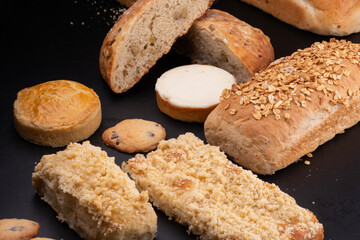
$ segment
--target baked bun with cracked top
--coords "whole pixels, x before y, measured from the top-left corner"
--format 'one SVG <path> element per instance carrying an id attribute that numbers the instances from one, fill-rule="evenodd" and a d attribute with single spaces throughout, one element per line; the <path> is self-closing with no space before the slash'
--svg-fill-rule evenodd
<path id="1" fill-rule="evenodd" d="M 168 53 L 176 39 L 185 34 L 191 26 L 195 20 L 202 16 L 212 4 L 214 0 L 176 0 L 172 1 L 162 0 L 139 0 L 128 9 L 122 15 L 109 32 L 105 38 L 100 53 L 100 70 L 103 77 L 113 91 L 117 93 L 120 93 L 128 90 L 142 78 L 163 54 Z"/>
<path id="2" fill-rule="evenodd" d="M 98 95 L 91 89 L 77 82 L 66 80 L 56 80 L 39 84 L 35 86 L 24 89 L 18 92 L 17 97 L 14 103 L 14 122 L 15 128 L 21 137 L 33 143 L 46 146 L 58 147 L 67 145 L 71 142 L 75 142 L 83 140 L 92 135 L 98 128 L 101 122 L 101 105 Z"/>
<path id="3" fill-rule="evenodd" d="M 320 145 L 331 139 L 337 134 L 358 123 L 360 119 L 360 45 L 343 40 L 330 39 L 330 42 L 316 42 L 311 47 L 295 52 L 290 56 L 279 59 L 274 62 L 265 70 L 251 78 L 248 83 L 233 86 L 232 90 L 224 93 L 222 102 L 211 113 L 204 124 L 205 136 L 209 144 L 220 146 L 220 149 L 227 153 L 235 162 L 259 174 L 272 174 L 294 162 L 304 155 L 313 151 Z"/>
<path id="4" fill-rule="evenodd" d="M 208 65 L 193 64 L 191 65 L 186 65 L 174 68 L 167 71 L 158 78 L 155 87 L 157 104 L 161 112 L 175 119 L 188 122 L 204 122 L 209 113 L 215 108 L 220 101 L 220 96 L 225 88 L 230 89 L 232 85 L 237 82 L 233 75 L 222 69 L 217 67 Z"/>
<path id="5" fill-rule="evenodd" d="M 188 33 L 179 39 L 175 46 L 178 53 L 190 57 L 194 63 L 213 65 L 224 69 L 234 75 L 238 83 L 245 82 L 257 72 L 266 68 L 274 59 L 274 51 L 269 38 L 259 29 L 255 28 L 224 11 L 213 9 L 209 9 L 202 17 L 195 21 Z"/>
<path id="6" fill-rule="evenodd" d="M 191 133 L 187 133 L 176 138 L 160 142 L 158 149 L 150 153 L 146 156 L 139 154 L 122 165 L 123 170 L 129 173 L 136 183 L 139 189 L 148 191 L 150 199 L 156 207 L 163 211 L 171 218 L 189 227 L 189 231 L 201 236 L 199 239 L 216 239 L 220 240 L 239 239 L 253 240 L 266 239 L 299 240 L 323 240 L 323 227 L 312 212 L 299 206 L 294 199 L 282 191 L 274 184 L 270 184 L 263 181 L 250 171 L 244 169 L 228 160 L 225 154 L 217 147 L 206 144 Z"/>
<path id="7" fill-rule="evenodd" d="M 140 192 L 136 189 L 135 184 L 121 169 L 115 162 L 114 157 L 108 157 L 106 152 L 95 146 L 91 145 L 89 141 L 81 143 L 71 143 L 65 150 L 49 155 L 44 155 L 36 166 L 32 178 L 33 186 L 42 199 L 50 205 L 56 212 L 60 221 L 64 221 L 83 238 L 87 240 L 126 240 L 131 239 L 150 240 L 155 237 L 157 229 L 157 215 L 148 200 L 147 192 Z"/>
<path id="8" fill-rule="evenodd" d="M 356 0 L 306 0 L 308 1 L 300 0 L 273 0 L 269 1 L 259 0 L 242 0 L 242 1 L 252 5 L 270 14 L 279 19 L 300 29 L 323 35 L 343 36 L 358 32 L 360 31 L 360 1 Z"/>

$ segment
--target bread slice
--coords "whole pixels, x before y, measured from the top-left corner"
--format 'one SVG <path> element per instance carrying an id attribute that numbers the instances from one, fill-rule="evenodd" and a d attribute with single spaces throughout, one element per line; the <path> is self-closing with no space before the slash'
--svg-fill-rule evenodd
<path id="1" fill-rule="evenodd" d="M 92 145 L 88 142 L 84 142 L 82 145 L 77 143 L 71 144 L 64 150 L 51 155 L 44 155 L 35 168 L 32 178 L 34 187 L 43 200 L 50 204 L 53 209 L 57 212 L 60 221 L 64 221 L 83 238 L 88 240 L 141 239 L 154 239 L 157 228 L 157 217 L 151 205 L 148 201 L 148 195 L 146 191 L 141 193 L 135 188 L 135 184 L 115 163 L 113 158 L 108 157 L 106 153 L 99 148 Z"/>
<path id="2" fill-rule="evenodd" d="M 133 5 L 122 15 L 109 32 L 106 37 L 101 48 L 100 57 L 100 70 L 103 77 L 113 91 L 117 93 L 123 92 L 129 89 L 140 80 L 143 75 L 151 68 L 162 55 L 167 53 L 177 38 L 186 33 L 196 19 L 203 15 L 212 4 L 214 0 L 176 0 L 172 1 L 162 0 L 139 0 Z"/>
<path id="3" fill-rule="evenodd" d="M 174 68 L 169 70 L 160 76 L 157 81 L 155 87 L 157 102 L 160 111 L 175 119 L 188 122 L 198 122 L 203 123 L 211 111 L 219 104 L 222 93 L 224 89 L 231 89 L 231 86 L 237 82 L 233 75 L 224 70 L 217 67 L 208 65 L 193 64 L 191 65 L 186 65 Z"/>
<path id="4" fill-rule="evenodd" d="M 238 83 L 245 82 L 256 73 L 266 68 L 274 59 L 274 51 L 271 43 L 269 37 L 264 34 L 260 29 L 255 28 L 224 11 L 213 9 L 209 9 L 202 17 L 195 21 L 187 34 L 182 37 L 176 42 L 175 47 L 176 51 L 180 54 L 190 57 L 192 62 L 202 64 L 210 64 L 224 69 L 234 75 Z"/>
<path id="5" fill-rule="evenodd" d="M 176 138 L 160 142 L 157 150 L 146 155 L 137 155 L 122 165 L 123 170 L 129 173 L 136 182 L 138 188 L 149 192 L 150 199 L 156 207 L 162 210 L 170 217 L 182 224 L 188 225 L 191 232 L 200 235 L 200 239 L 242 239 L 246 240 L 273 239 L 291 240 L 296 239 L 323 239 L 323 228 L 312 212 L 297 205 L 294 199 L 282 191 L 275 185 L 264 182 L 258 178 L 251 171 L 245 170 L 229 161 L 223 152 L 220 152 L 218 147 L 206 145 L 191 133 L 187 133 Z"/>
<path id="6" fill-rule="evenodd" d="M 330 1 L 322 0 L 273 0 L 269 1 L 259 0 L 241 0 L 256 7 L 268 13 L 281 20 L 298 28 L 322 35 L 343 36 L 358 32 L 360 31 L 360 1 L 356 0 L 334 0 Z"/>
<path id="7" fill-rule="evenodd" d="M 91 136 L 99 127 L 102 119 L 101 106 L 100 100 L 97 94 L 91 89 L 77 82 L 66 80 L 56 80 L 42 83 L 22 90 L 18 92 L 17 97 L 14 103 L 14 126 L 19 135 L 30 142 L 41 145 L 54 147 L 65 146 L 71 142 L 75 142 L 83 140 Z"/>

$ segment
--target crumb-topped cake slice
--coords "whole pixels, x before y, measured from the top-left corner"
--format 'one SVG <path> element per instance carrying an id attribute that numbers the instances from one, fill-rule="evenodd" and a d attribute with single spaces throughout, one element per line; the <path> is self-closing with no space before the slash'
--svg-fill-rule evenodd
<path id="1" fill-rule="evenodd" d="M 191 232 L 200 235 L 200 239 L 240 239 L 245 240 L 274 239 L 323 239 L 323 228 L 312 212 L 297 205 L 294 199 L 279 189 L 276 185 L 267 183 L 261 180 L 250 171 L 244 169 L 232 163 L 218 147 L 206 145 L 191 133 L 187 133 L 176 138 L 160 142 L 157 150 L 148 154 L 147 157 L 139 154 L 122 165 L 123 169 L 131 174 L 139 189 L 148 191 L 150 199 L 153 204 L 180 223 L 188 225 Z"/>
<path id="2" fill-rule="evenodd" d="M 50 204 L 57 213 L 60 220 L 64 221 L 82 237 L 89 240 L 142 239 L 154 239 L 157 229 L 157 217 L 151 205 L 148 201 L 148 195 L 146 191 L 141 193 L 136 189 L 135 184 L 115 163 L 113 158 L 107 156 L 106 152 L 92 145 L 88 142 L 84 142 L 82 145 L 77 143 L 69 145 L 66 150 L 50 155 L 45 155 L 37 165 L 32 177 L 34 187 L 43 200 Z"/>

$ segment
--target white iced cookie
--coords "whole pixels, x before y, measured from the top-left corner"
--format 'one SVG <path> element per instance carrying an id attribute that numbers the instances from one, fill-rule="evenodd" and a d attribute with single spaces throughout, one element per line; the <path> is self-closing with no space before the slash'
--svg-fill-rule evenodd
<path id="1" fill-rule="evenodd" d="M 158 108 L 159 106 L 160 111 L 175 119 L 190 122 L 204 122 L 208 115 L 217 105 L 220 101 L 220 96 L 225 88 L 230 89 L 231 87 L 236 81 L 233 75 L 222 69 L 209 65 L 192 64 L 178 67 L 167 71 L 158 79 L 155 86 Z"/>

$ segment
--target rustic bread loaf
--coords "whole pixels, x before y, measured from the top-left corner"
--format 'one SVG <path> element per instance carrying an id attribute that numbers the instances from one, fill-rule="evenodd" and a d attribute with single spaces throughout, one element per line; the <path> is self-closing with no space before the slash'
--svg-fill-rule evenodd
<path id="1" fill-rule="evenodd" d="M 282 191 L 275 185 L 264 182 L 249 171 L 245 170 L 229 161 L 223 152 L 220 152 L 218 147 L 207 145 L 190 133 L 188 133 L 167 141 L 161 141 L 157 150 L 148 154 L 146 158 L 142 155 L 137 155 L 127 163 L 123 163 L 122 167 L 135 181 L 139 189 L 148 190 L 150 199 L 156 207 L 162 210 L 170 217 L 182 224 L 188 225 L 191 232 L 200 235 L 200 239 L 217 239 L 221 240 L 236 239 L 254 240 L 259 239 L 280 239 L 284 240 L 297 239 L 305 239 L 310 240 L 323 239 L 323 228 L 312 212 L 297 205 L 294 199 Z"/>
<path id="2" fill-rule="evenodd" d="M 190 57 L 194 63 L 207 64 L 213 65 L 224 69 L 234 75 L 238 83 L 244 83 L 257 72 L 266 68 L 274 59 L 274 51 L 269 38 L 260 30 L 251 26 L 226 12 L 214 9 L 209 9 L 202 17 L 195 21 L 188 33 L 179 39 L 176 44 L 176 50 L 181 54 Z"/>
<path id="3" fill-rule="evenodd" d="M 299 50 L 290 56 L 279 59 L 272 63 L 267 70 L 255 75 L 248 83 L 240 85 L 234 85 L 232 91 L 223 94 L 223 100 L 208 117 L 204 126 L 206 139 L 210 144 L 218 146 L 239 164 L 259 174 L 272 174 L 294 162 L 304 155 L 315 150 L 319 146 L 332 138 L 337 134 L 354 125 L 360 120 L 360 54 L 360 45 L 343 40 L 339 41 L 333 39 L 329 42 L 315 43 L 310 47 L 303 50 Z"/>
<path id="4" fill-rule="evenodd" d="M 270 1 L 258 0 L 241 0 L 247 3 L 255 6 L 281 20 L 298 28 L 323 35 L 343 36 L 358 32 L 360 31 L 360 1 L 356 0 L 334 0 L 330 1 L 322 0 L 309 0 L 305 1 L 301 0 L 274 0 Z"/>
<path id="5" fill-rule="evenodd" d="M 33 143 L 46 146 L 58 147 L 67 145 L 71 142 L 75 142 L 83 140 L 92 135 L 99 128 L 102 118 L 100 101 L 98 95 L 91 89 L 77 82 L 66 80 L 57 80 L 43 83 L 32 87 L 26 88 L 18 92 L 17 97 L 14 103 L 14 122 L 15 128 L 21 137 Z"/>
<path id="6" fill-rule="evenodd" d="M 209 114 L 217 105 L 220 101 L 220 97 L 225 88 L 230 89 L 232 85 L 237 82 L 233 75 L 222 69 L 217 67 L 208 65 L 193 64 L 191 65 L 186 65 L 174 68 L 167 71 L 158 78 L 155 87 L 157 104 L 161 112 L 175 119 L 188 122 L 198 122 L 203 123 Z"/>
<path id="7" fill-rule="evenodd" d="M 57 213 L 60 220 L 65 222 L 83 238 L 88 240 L 141 239 L 154 239 L 157 228 L 157 217 L 151 205 L 148 201 L 148 196 L 147 192 L 139 192 L 135 187 L 135 183 L 116 165 L 113 158 L 108 157 L 106 153 L 99 148 L 92 145 L 87 141 L 81 145 L 77 143 L 69 145 L 66 149 L 55 154 L 43 156 L 40 162 L 38 163 L 32 176 L 33 185 L 37 192 Z"/>
<path id="8" fill-rule="evenodd" d="M 116 0 L 119 2 L 123 5 L 126 5 L 124 6 L 129 7 L 134 4 L 137 0 Z"/>
<path id="9" fill-rule="evenodd" d="M 101 48 L 100 57 L 100 70 L 103 77 L 113 91 L 119 93 L 126 91 L 139 81 L 142 76 L 151 68 L 162 55 L 167 53 L 171 48 L 176 39 L 186 33 L 196 19 L 203 15 L 212 4 L 214 0 L 175 0 L 171 1 L 163 0 L 139 0 L 134 4 L 122 15 L 109 32 L 106 37 Z"/>

